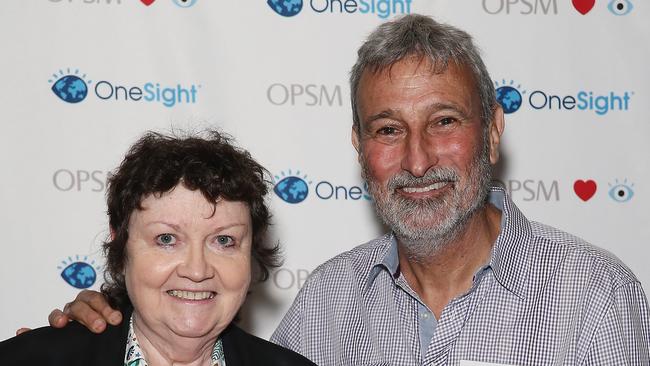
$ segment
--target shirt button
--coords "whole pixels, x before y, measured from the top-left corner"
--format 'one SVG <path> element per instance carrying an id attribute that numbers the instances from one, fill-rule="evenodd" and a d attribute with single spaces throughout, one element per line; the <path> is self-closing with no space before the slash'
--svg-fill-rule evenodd
<path id="1" fill-rule="evenodd" d="M 420 316 L 423 319 L 428 319 L 429 317 L 429 313 L 421 313 Z"/>

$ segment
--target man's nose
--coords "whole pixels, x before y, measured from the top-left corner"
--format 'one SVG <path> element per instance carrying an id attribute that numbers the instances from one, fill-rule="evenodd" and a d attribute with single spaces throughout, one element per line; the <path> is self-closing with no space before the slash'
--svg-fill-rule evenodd
<path id="1" fill-rule="evenodd" d="M 404 151 L 401 168 L 416 177 L 421 177 L 425 175 L 427 171 L 438 163 L 438 159 L 435 151 L 435 147 L 430 140 L 427 139 L 425 134 L 421 133 L 412 133 L 407 138 L 405 142 Z"/>

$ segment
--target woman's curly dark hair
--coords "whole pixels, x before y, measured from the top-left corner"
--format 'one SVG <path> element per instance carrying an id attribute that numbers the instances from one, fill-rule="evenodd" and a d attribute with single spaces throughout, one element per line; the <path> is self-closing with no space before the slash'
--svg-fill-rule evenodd
<path id="1" fill-rule="evenodd" d="M 131 147 L 118 168 L 109 178 L 106 196 L 112 239 L 104 243 L 103 248 L 106 259 L 105 281 L 101 289 L 113 306 L 122 307 L 130 304 L 123 274 L 127 259 L 126 246 L 129 236 L 128 227 L 131 214 L 136 210 L 142 210 L 141 202 L 149 195 L 167 193 L 180 183 L 190 190 L 199 190 L 208 201 L 215 203 L 221 198 L 231 201 L 241 201 L 248 205 L 252 219 L 252 256 L 255 279 L 261 281 L 268 279 L 270 268 L 279 266 L 279 245 L 267 245 L 265 234 L 270 222 L 270 214 L 264 200 L 269 188 L 264 176 L 269 173 L 250 156 L 248 152 L 233 146 L 229 138 L 215 131 L 206 131 L 203 136 L 180 137 L 152 132 L 148 132 Z"/>

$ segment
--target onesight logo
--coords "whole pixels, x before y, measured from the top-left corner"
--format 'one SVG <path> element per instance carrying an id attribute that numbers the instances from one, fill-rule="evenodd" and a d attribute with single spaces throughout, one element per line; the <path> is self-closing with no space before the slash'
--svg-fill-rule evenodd
<path id="1" fill-rule="evenodd" d="M 198 93 L 201 88 L 201 84 L 187 84 L 165 85 L 159 82 L 149 82 L 133 85 L 112 82 L 107 80 L 93 81 L 89 79 L 85 73 L 81 73 L 78 69 L 67 68 L 64 72 L 62 68 L 49 79 L 48 83 L 52 84 L 51 90 L 59 99 L 67 103 L 75 104 L 84 101 L 92 90 L 97 98 L 104 101 L 150 102 L 170 108 L 182 104 L 195 104 L 198 100 Z"/>

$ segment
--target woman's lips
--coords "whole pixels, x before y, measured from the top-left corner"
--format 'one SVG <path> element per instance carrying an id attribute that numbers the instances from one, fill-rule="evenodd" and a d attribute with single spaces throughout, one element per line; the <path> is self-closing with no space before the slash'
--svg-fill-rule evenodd
<path id="1" fill-rule="evenodd" d="M 178 298 L 185 300 L 205 300 L 214 298 L 216 295 L 216 293 L 211 291 L 199 291 L 177 290 L 168 290 L 167 292 L 170 296 Z"/>

